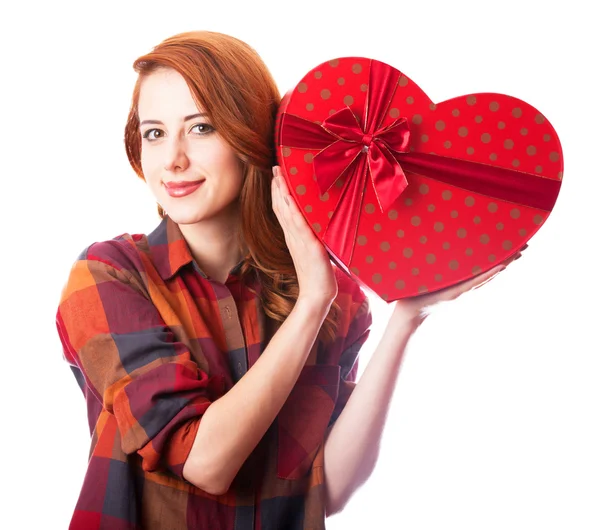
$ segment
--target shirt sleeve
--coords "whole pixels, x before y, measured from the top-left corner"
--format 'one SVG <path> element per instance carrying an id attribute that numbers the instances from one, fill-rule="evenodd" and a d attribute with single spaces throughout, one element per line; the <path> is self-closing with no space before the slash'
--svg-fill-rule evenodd
<path id="1" fill-rule="evenodd" d="M 198 368 L 185 344 L 178 342 L 152 301 L 138 273 L 114 262 L 115 247 L 107 242 L 93 245 L 74 264 L 62 293 L 56 317 L 56 323 L 65 358 L 76 372 L 80 370 L 88 399 L 97 399 L 103 410 L 114 416 L 120 433 L 122 449 L 126 454 L 139 453 L 144 471 L 153 471 L 166 468 L 182 478 L 183 467 L 193 444 L 201 416 L 211 404 L 213 393 L 220 383 Z"/>
<path id="2" fill-rule="evenodd" d="M 356 385 L 356 381 L 358 369 L 358 359 L 361 348 L 366 341 L 369 335 L 372 322 L 372 317 L 368 299 L 361 289 L 356 284 L 356 290 L 354 296 L 355 301 L 352 305 L 355 310 L 350 322 L 348 330 L 343 342 L 342 351 L 339 362 L 340 366 L 340 382 L 338 395 L 333 413 L 329 423 L 329 427 L 335 422 L 341 413 L 349 399 Z"/>

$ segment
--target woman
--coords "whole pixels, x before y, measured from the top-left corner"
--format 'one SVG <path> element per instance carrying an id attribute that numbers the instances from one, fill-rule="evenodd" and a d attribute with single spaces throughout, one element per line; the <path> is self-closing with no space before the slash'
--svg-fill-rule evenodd
<path id="1" fill-rule="evenodd" d="M 65 355 L 86 397 L 92 442 L 88 468 L 70 528 L 151 529 L 323 529 L 325 517 L 341 510 L 355 490 L 369 477 L 377 459 L 379 442 L 405 346 L 425 317 L 427 307 L 481 285 L 506 266 L 507 262 L 469 281 L 437 293 L 397 302 L 388 326 L 359 383 L 355 384 L 357 356 L 372 323 L 367 300 L 359 287 L 330 263 L 326 252 L 300 214 L 274 161 L 273 137 L 274 119 L 281 96 L 261 59 L 249 46 L 232 37 L 207 31 L 175 35 L 133 63 L 138 74 L 124 140 L 131 165 L 155 195 L 162 222 L 148 235 L 126 234 L 86 247 L 73 266 L 58 307 L 57 326 Z"/>

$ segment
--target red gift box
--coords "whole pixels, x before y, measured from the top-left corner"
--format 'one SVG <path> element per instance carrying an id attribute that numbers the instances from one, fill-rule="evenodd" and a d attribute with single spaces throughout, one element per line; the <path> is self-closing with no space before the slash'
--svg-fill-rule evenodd
<path id="1" fill-rule="evenodd" d="M 548 120 L 531 105 L 507 95 L 488 93 L 465 95 L 435 105 L 408 76 L 382 62 L 366 58 L 349 57 L 331 60 L 311 70 L 283 99 L 279 109 L 276 138 L 278 160 L 291 193 L 314 232 L 325 245 L 332 258 L 354 278 L 387 301 L 438 290 L 485 272 L 520 249 L 543 225 L 556 202 L 562 179 L 562 152 L 558 136 Z"/>

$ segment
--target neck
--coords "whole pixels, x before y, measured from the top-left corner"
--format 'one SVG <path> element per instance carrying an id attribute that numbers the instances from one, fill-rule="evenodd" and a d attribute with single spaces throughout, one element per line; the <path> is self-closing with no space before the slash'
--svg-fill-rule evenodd
<path id="1" fill-rule="evenodd" d="M 216 217 L 193 224 L 179 224 L 180 229 L 197 264 L 204 273 L 212 279 L 224 283 L 231 269 L 240 262 L 244 255 L 244 249 L 240 247 L 239 233 L 240 229 L 240 220 L 239 211 L 233 215 Z"/>

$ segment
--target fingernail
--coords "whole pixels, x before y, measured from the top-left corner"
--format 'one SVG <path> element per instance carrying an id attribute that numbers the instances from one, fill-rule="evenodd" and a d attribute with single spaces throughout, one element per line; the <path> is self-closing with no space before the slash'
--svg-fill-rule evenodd
<path id="1" fill-rule="evenodd" d="M 285 196 L 283 197 L 286 204 L 289 205 L 289 202 L 287 196 Z"/>
<path id="2" fill-rule="evenodd" d="M 272 168 L 272 172 L 274 177 L 277 177 L 277 171 L 276 166 L 273 166 Z"/>
<path id="3" fill-rule="evenodd" d="M 518 256 L 514 258 L 514 261 L 519 260 L 522 255 L 520 254 L 518 255 L 516 255 Z"/>

